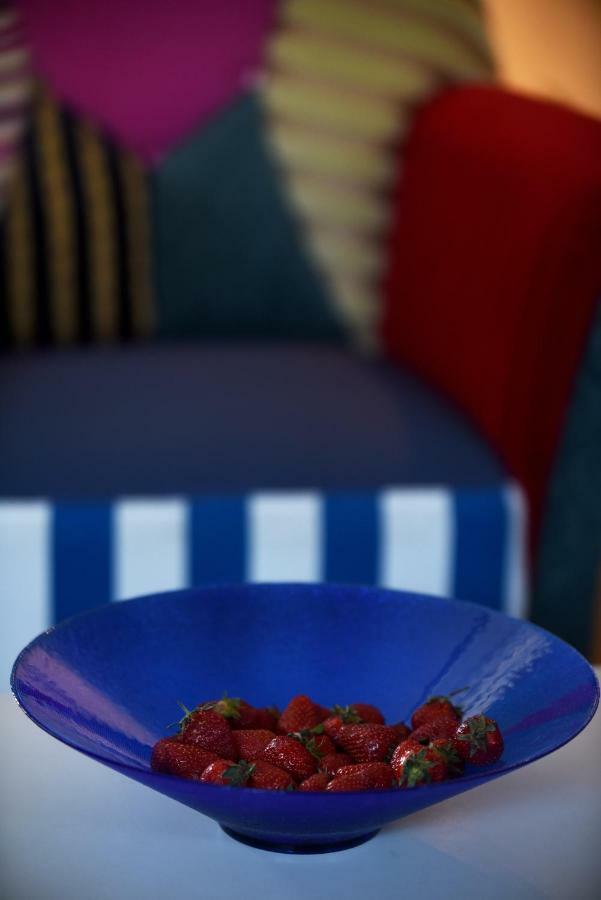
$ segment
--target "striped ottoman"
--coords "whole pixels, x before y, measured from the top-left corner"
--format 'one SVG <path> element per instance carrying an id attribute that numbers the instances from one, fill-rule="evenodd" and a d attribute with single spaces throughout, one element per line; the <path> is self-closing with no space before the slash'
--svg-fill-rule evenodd
<path id="1" fill-rule="evenodd" d="M 11 662 L 21 646 L 50 624 L 94 606 L 140 594 L 197 584 L 233 581 L 328 581 L 377 584 L 461 598 L 520 615 L 525 613 L 524 558 L 524 505 L 520 490 L 509 482 L 497 460 L 459 415 L 411 374 L 378 362 L 368 362 L 333 346 L 270 344 L 190 344 L 23 355 L 0 362 L 0 430 L 4 452 L 0 479 L 0 677 L 5 685 Z"/>

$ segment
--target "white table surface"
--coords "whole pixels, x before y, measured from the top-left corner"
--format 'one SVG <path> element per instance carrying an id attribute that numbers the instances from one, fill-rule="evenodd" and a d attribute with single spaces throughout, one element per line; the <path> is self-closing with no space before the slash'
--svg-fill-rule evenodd
<path id="1" fill-rule="evenodd" d="M 539 762 L 385 828 L 375 839 L 355 849 L 322 855 L 293 857 L 252 849 L 229 839 L 215 823 L 194 811 L 104 767 L 47 736 L 27 719 L 9 695 L 0 695 L 0 899 L 9 900 L 169 900 L 173 897 L 209 900 L 268 898 L 283 900 L 367 900 L 401 900 L 405 897 L 488 900 L 548 897 L 564 900 L 601 899 L 601 713 L 575 741 Z"/>

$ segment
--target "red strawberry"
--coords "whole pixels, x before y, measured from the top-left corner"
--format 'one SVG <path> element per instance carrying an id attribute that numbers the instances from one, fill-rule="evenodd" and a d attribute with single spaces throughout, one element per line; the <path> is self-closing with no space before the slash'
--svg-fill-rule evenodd
<path id="1" fill-rule="evenodd" d="M 212 709 L 227 720 L 232 730 L 251 729 L 266 729 L 276 731 L 279 714 L 275 707 L 257 708 L 240 698 L 230 697 L 225 694 L 220 700 L 203 703 L 197 708 L 204 709 Z"/>
<path id="2" fill-rule="evenodd" d="M 275 733 L 278 727 L 279 711 L 274 707 L 256 708 L 255 710 L 254 723 L 252 727 L 255 729 L 264 729 L 273 731 Z"/>
<path id="3" fill-rule="evenodd" d="M 251 770 L 248 786 L 254 788 L 259 788 L 273 790 L 294 790 L 296 786 L 294 781 L 288 773 L 282 769 L 262 760 L 256 760 L 250 768 Z"/>
<path id="4" fill-rule="evenodd" d="M 240 787 L 245 785 L 248 778 L 248 772 L 240 765 L 235 763 L 231 760 L 226 760 L 218 759 L 207 766 L 201 776 L 200 780 L 205 783 L 219 784 Z"/>
<path id="5" fill-rule="evenodd" d="M 334 742 L 327 735 L 323 733 L 323 724 L 321 724 L 311 729 L 303 729 L 302 731 L 293 733 L 289 735 L 300 742 L 314 756 L 319 760 L 325 755 L 335 753 L 336 749 Z"/>
<path id="6" fill-rule="evenodd" d="M 325 734 L 318 734 L 313 738 L 314 748 L 318 755 L 322 757 L 336 752 L 336 747 L 332 739 Z"/>
<path id="7" fill-rule="evenodd" d="M 324 733 L 334 741 L 336 741 L 338 733 L 345 724 L 341 716 L 331 716 L 323 722 Z"/>
<path id="8" fill-rule="evenodd" d="M 393 772 L 387 764 L 377 762 L 364 764 L 346 766 L 341 768 L 329 784 L 326 791 L 337 792 L 358 791 L 389 788 L 393 786 Z"/>
<path id="9" fill-rule="evenodd" d="M 430 698 L 413 712 L 411 723 L 413 730 L 436 719 L 445 718 L 450 718 L 456 721 L 460 720 L 462 713 L 461 707 L 454 706 L 448 696 L 436 696 Z"/>
<path id="10" fill-rule="evenodd" d="M 381 724 L 385 724 L 385 718 L 379 709 L 371 704 L 361 703 L 354 703 L 350 705 L 349 709 L 359 716 L 359 721 L 364 723 Z"/>
<path id="11" fill-rule="evenodd" d="M 399 743 L 404 740 L 410 736 L 410 730 L 404 722 L 401 722 L 388 726 L 395 730 Z"/>
<path id="12" fill-rule="evenodd" d="M 378 708 L 370 704 L 360 703 L 356 703 L 348 706 L 343 706 L 337 705 L 333 706 L 331 713 L 331 717 L 340 717 L 344 724 L 358 724 L 362 723 L 381 724 L 385 723 L 384 716 Z"/>
<path id="13" fill-rule="evenodd" d="M 183 707 L 186 714 L 180 723 L 180 732 L 183 742 L 190 744 L 194 744 L 215 753 L 221 758 L 230 759 L 236 757 L 236 747 L 233 740 L 231 730 L 226 720 L 212 709 L 195 708 L 192 712 Z"/>
<path id="14" fill-rule="evenodd" d="M 257 710 L 241 698 L 229 697 L 225 694 L 220 700 L 215 701 L 211 701 L 201 704 L 199 708 L 205 710 L 209 709 L 213 710 L 227 720 L 232 729 L 254 728 Z"/>
<path id="15" fill-rule="evenodd" d="M 166 759 L 171 750 L 171 745 L 176 744 L 183 744 L 180 734 L 175 735 L 159 739 L 153 746 L 151 760 L 151 767 L 155 769 L 155 763 L 158 765 L 165 756 Z"/>
<path id="16" fill-rule="evenodd" d="M 252 761 L 259 757 L 262 751 L 267 745 L 276 735 L 271 731 L 264 729 L 241 729 L 232 732 L 232 737 L 237 750 L 236 759 L 240 759 Z"/>
<path id="17" fill-rule="evenodd" d="M 496 721 L 481 714 L 467 719 L 457 727 L 455 735 L 454 744 L 462 758 L 475 765 L 484 765 L 492 763 L 499 759 L 503 752 L 504 742 L 502 734 Z"/>
<path id="18" fill-rule="evenodd" d="M 371 788 L 387 788 L 391 787 L 394 779 L 393 772 L 389 764 L 378 762 L 351 765 L 343 767 L 339 770 L 336 777 L 344 777 L 350 775 L 354 775 L 361 773 L 368 783 Z"/>
<path id="19" fill-rule="evenodd" d="M 436 748 L 426 747 L 410 739 L 408 739 L 397 746 L 392 757 L 391 767 L 400 787 L 405 788 L 410 788 L 426 783 L 445 780 L 447 774 L 447 769 L 445 761 L 442 755 Z"/>
<path id="20" fill-rule="evenodd" d="M 151 767 L 153 771 L 176 775 L 186 778 L 199 779 L 208 765 L 219 758 L 216 754 L 196 746 L 184 743 L 179 736 L 160 739 L 154 746 L 151 759 Z"/>
<path id="21" fill-rule="evenodd" d="M 289 736 L 277 736 L 268 743 L 259 755 L 260 759 L 284 770 L 298 781 L 303 781 L 317 770 L 317 759 L 297 740 Z"/>
<path id="22" fill-rule="evenodd" d="M 342 724 L 361 724 L 361 718 L 358 711 L 351 706 L 334 705 L 332 708 L 328 718 L 336 717 L 341 719 Z"/>
<path id="23" fill-rule="evenodd" d="M 324 791 L 328 785 L 329 777 L 325 772 L 317 772 L 306 779 L 299 784 L 298 790 L 304 792 L 309 792 Z"/>
<path id="24" fill-rule="evenodd" d="M 344 725 L 339 731 L 336 740 L 337 744 L 358 763 L 377 762 L 383 761 L 398 742 L 396 732 L 389 726 L 373 724 Z"/>
<path id="25" fill-rule="evenodd" d="M 415 729 L 410 735 L 411 739 L 426 745 L 435 740 L 440 739 L 449 739 L 453 738 L 457 729 L 457 720 L 449 717 L 444 717 L 427 722 Z"/>
<path id="26" fill-rule="evenodd" d="M 304 729 L 312 728 L 324 721 L 327 716 L 327 710 L 315 703 L 307 695 L 297 695 L 288 704 L 279 719 L 278 726 L 278 731 L 282 734 L 288 734 L 301 731 Z"/>
<path id="27" fill-rule="evenodd" d="M 351 765 L 353 762 L 352 758 L 347 754 L 343 753 L 332 753 L 324 756 L 319 762 L 319 766 L 320 770 L 333 777 L 342 766 Z"/>
<path id="28" fill-rule="evenodd" d="M 457 749 L 455 740 L 451 740 L 440 738 L 432 741 L 430 745 L 440 753 L 445 761 L 447 768 L 447 773 L 449 778 L 457 777 L 464 773 L 464 761 L 461 757 Z"/>

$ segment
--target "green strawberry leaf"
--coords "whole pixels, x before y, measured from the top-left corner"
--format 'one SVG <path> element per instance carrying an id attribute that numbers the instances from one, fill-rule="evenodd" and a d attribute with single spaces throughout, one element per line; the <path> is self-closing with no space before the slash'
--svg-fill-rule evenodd
<path id="1" fill-rule="evenodd" d="M 206 703 L 200 708 L 205 709 L 213 709 L 224 718 L 240 718 L 240 712 L 241 698 L 229 698 L 226 691 L 223 696 L 219 701 Z"/>
<path id="2" fill-rule="evenodd" d="M 168 728 L 178 727 L 180 732 L 181 733 L 190 720 L 193 714 L 197 708 L 191 711 L 179 700 L 176 700 L 177 703 L 183 711 L 184 715 L 181 719 L 174 722 L 166 726 Z"/>
<path id="3" fill-rule="evenodd" d="M 338 705 L 334 705 L 331 710 L 332 715 L 340 717 L 344 724 L 357 724 L 362 722 L 361 718 L 354 707 L 350 706 L 345 707 Z"/>

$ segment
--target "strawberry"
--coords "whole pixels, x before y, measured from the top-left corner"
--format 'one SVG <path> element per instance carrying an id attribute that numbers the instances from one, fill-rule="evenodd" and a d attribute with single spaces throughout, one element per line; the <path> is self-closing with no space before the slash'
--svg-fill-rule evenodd
<path id="1" fill-rule="evenodd" d="M 221 699 L 202 703 L 190 711 L 180 703 L 184 712 L 177 735 L 159 740 L 152 749 L 151 770 L 215 784 L 273 789 L 338 792 L 389 788 L 393 786 L 408 788 L 461 775 L 466 761 L 481 766 L 499 759 L 505 747 L 498 723 L 483 714 L 460 721 L 461 709 L 450 701 L 455 691 L 448 695 L 432 697 L 415 710 L 411 718 L 412 731 L 403 721 L 388 726 L 381 711 L 371 704 L 358 703 L 326 709 L 306 695 L 295 695 L 281 714 L 273 707 L 256 708 L 241 698 L 224 695 Z"/>
<path id="2" fill-rule="evenodd" d="M 262 760 L 256 760 L 250 767 L 251 771 L 248 783 L 248 787 L 275 790 L 294 790 L 296 786 L 294 781 L 288 773 L 282 769 Z"/>
<path id="3" fill-rule="evenodd" d="M 383 715 L 378 708 L 370 704 L 360 703 L 356 703 L 347 706 L 333 705 L 329 718 L 338 717 L 342 719 L 343 724 L 358 724 L 363 723 L 380 724 L 384 724 L 385 720 Z"/>
<path id="4" fill-rule="evenodd" d="M 192 779 L 199 779 L 207 766 L 218 758 L 216 754 L 197 746 L 184 743 L 179 736 L 160 739 L 154 746 L 151 759 L 151 767 L 153 771 L 170 774 Z"/>
<path id="5" fill-rule="evenodd" d="M 318 734 L 312 739 L 314 746 L 314 750 L 310 752 L 316 752 L 320 758 L 330 754 L 336 753 L 336 748 L 335 744 L 331 738 L 325 734 Z"/>
<path id="6" fill-rule="evenodd" d="M 359 717 L 358 722 L 367 722 L 373 725 L 384 725 L 384 717 L 377 706 L 372 706 L 371 703 L 351 703 L 351 705 L 346 707 L 349 711 Z M 341 707 L 334 707 L 333 712 L 339 710 Z M 349 722 L 344 724 L 353 724 Z"/>
<path id="7" fill-rule="evenodd" d="M 231 760 L 218 759 L 207 766 L 202 774 L 200 781 L 207 783 L 226 785 L 238 787 L 244 786 L 249 777 L 245 768 L 241 765 L 235 763 Z"/>
<path id="8" fill-rule="evenodd" d="M 447 767 L 444 757 L 436 748 L 426 747 L 410 739 L 408 739 L 397 746 L 392 757 L 391 766 L 393 772 L 401 788 L 410 788 L 427 783 L 444 780 L 447 775 Z"/>
<path id="9" fill-rule="evenodd" d="M 414 730 L 422 725 L 437 719 L 446 717 L 459 721 L 462 715 L 462 709 L 454 705 L 448 696 L 435 696 L 430 698 L 423 704 L 414 711 L 411 720 L 412 729 Z"/>
<path id="10" fill-rule="evenodd" d="M 423 724 L 410 733 L 411 739 L 426 745 L 435 740 L 440 739 L 445 739 L 449 740 L 453 738 L 457 729 L 457 720 L 449 717 L 443 717 Z"/>
<path id="11" fill-rule="evenodd" d="M 431 741 L 431 746 L 439 752 L 445 761 L 447 768 L 447 773 L 449 778 L 457 777 L 464 773 L 464 761 L 457 749 L 455 741 L 442 738 L 438 738 Z"/>
<path id="12" fill-rule="evenodd" d="M 336 740 L 337 744 L 358 763 L 377 762 L 383 761 L 398 742 L 396 732 L 389 726 L 374 724 L 344 725 L 339 731 Z"/>
<path id="13" fill-rule="evenodd" d="M 323 733 L 323 723 L 311 729 L 303 729 L 302 731 L 293 733 L 289 735 L 305 746 L 313 756 L 320 760 L 322 756 L 337 752 L 334 742 L 327 735 Z"/>
<path id="14" fill-rule="evenodd" d="M 270 706 L 272 707 L 256 708 L 252 727 L 255 729 L 261 729 L 270 730 L 275 733 L 277 732 L 279 716 L 280 716 L 279 712 L 276 707 Z"/>
<path id="15" fill-rule="evenodd" d="M 317 772 L 306 779 L 299 784 L 298 790 L 304 792 L 309 792 L 324 791 L 329 783 L 329 776 L 324 772 Z"/>
<path id="16" fill-rule="evenodd" d="M 260 759 L 286 771 L 297 781 L 303 781 L 317 770 L 317 759 L 297 740 L 289 736 L 277 736 L 268 743 L 259 755 Z"/>
<path id="17" fill-rule="evenodd" d="M 338 733 L 345 724 L 341 716 L 329 716 L 323 723 L 324 733 L 334 741 L 336 741 Z"/>
<path id="18" fill-rule="evenodd" d="M 461 757 L 470 763 L 477 765 L 484 765 L 492 763 L 499 759 L 503 752 L 504 742 L 502 734 L 496 721 L 482 714 L 467 719 L 457 727 L 455 735 L 454 744 Z"/>
<path id="19" fill-rule="evenodd" d="M 352 764 L 353 762 L 352 758 L 348 755 L 344 753 L 330 753 L 321 758 L 319 765 L 320 770 L 333 777 L 341 767 Z"/>
<path id="20" fill-rule="evenodd" d="M 332 714 L 341 716 L 345 724 L 357 724 L 361 723 L 384 724 L 385 722 L 384 716 L 378 708 L 370 704 L 362 703 L 355 703 L 346 707 L 336 706 L 332 707 Z"/>
<path id="21" fill-rule="evenodd" d="M 200 705 L 200 709 L 207 710 L 211 709 L 228 721 L 230 728 L 235 729 L 255 728 L 254 723 L 257 710 L 241 698 L 229 697 L 226 693 L 220 700 L 207 702 Z"/>
<path id="22" fill-rule="evenodd" d="M 276 735 L 271 731 L 264 729 L 241 729 L 232 732 L 232 737 L 237 750 L 236 759 L 240 759 L 252 761 L 259 757 L 262 751 L 267 745 Z"/>
<path id="23" fill-rule="evenodd" d="M 405 740 L 410 734 L 410 730 L 406 724 L 402 722 L 400 722 L 389 726 L 394 730 L 397 736 L 399 742 Z"/>
<path id="24" fill-rule="evenodd" d="M 236 757 L 236 747 L 233 740 L 231 730 L 226 720 L 212 709 L 195 708 L 192 712 L 182 705 L 185 715 L 179 724 L 181 738 L 185 743 L 194 744 L 215 753 L 221 758 L 230 759 Z"/>
<path id="25" fill-rule="evenodd" d="M 385 789 L 393 786 L 393 772 L 387 764 L 376 762 L 342 767 L 328 784 L 327 791 L 334 792 L 360 791 L 378 789 Z"/>
<path id="26" fill-rule="evenodd" d="M 151 758 L 151 766 L 153 769 L 161 764 L 163 758 L 167 759 L 173 744 L 183 744 L 180 734 L 175 735 L 159 739 L 153 746 Z"/>
<path id="27" fill-rule="evenodd" d="M 336 777 L 344 777 L 350 775 L 362 774 L 369 784 L 370 788 L 388 788 L 392 786 L 394 778 L 391 766 L 385 763 L 376 762 L 358 764 L 342 767 L 338 772 Z"/>
<path id="28" fill-rule="evenodd" d="M 278 731 L 282 734 L 288 734 L 312 728 L 324 721 L 328 714 L 327 710 L 315 703 L 307 695 L 296 695 L 289 703 L 284 710 L 278 721 Z"/>
<path id="29" fill-rule="evenodd" d="M 220 700 L 207 702 L 200 705 L 199 709 L 211 709 L 227 720 L 232 730 L 259 729 L 267 729 L 275 732 L 279 715 L 278 711 L 274 707 L 264 708 L 257 708 L 240 698 L 230 697 L 225 693 Z"/>

